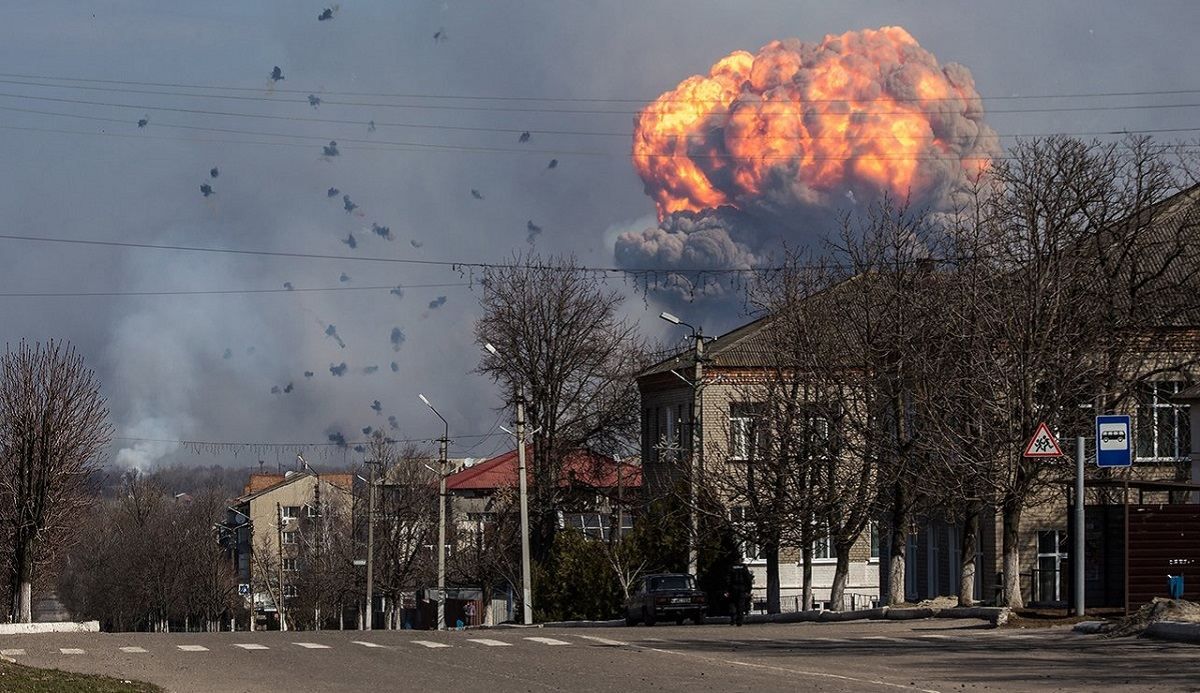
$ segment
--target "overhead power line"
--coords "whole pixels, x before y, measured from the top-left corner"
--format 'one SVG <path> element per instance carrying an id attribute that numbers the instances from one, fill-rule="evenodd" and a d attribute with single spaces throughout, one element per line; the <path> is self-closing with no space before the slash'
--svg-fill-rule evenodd
<path id="1" fill-rule="evenodd" d="M 323 292 L 346 292 L 407 290 L 411 289 L 432 288 L 469 287 L 470 283 L 458 282 L 456 283 L 399 284 L 385 286 L 348 286 L 303 288 L 235 289 L 174 290 L 140 291 L 38 291 L 10 292 L 0 291 L 0 298 L 49 297 L 151 297 L 174 296 L 224 295 L 285 294 L 297 294 Z"/>
<path id="2" fill-rule="evenodd" d="M 649 103 L 658 97 L 583 97 L 453 94 L 426 92 L 384 92 L 325 90 L 320 88 L 304 89 L 273 86 L 269 90 L 274 93 L 306 95 L 311 94 L 337 96 L 503 102 L 607 103 Z M 23 73 L 0 73 L 0 77 L 11 79 L 38 80 L 148 87 L 196 89 L 216 91 L 251 92 L 262 93 L 265 87 L 245 87 L 226 84 L 207 84 L 72 77 Z M 1199 94 L 1200 88 L 1048 93 L 1020 95 L 979 95 L 984 101 L 998 101 L 1162 96 Z M 846 99 L 820 99 L 809 102 L 844 102 Z M 943 100 L 959 100 L 958 96 Z"/>

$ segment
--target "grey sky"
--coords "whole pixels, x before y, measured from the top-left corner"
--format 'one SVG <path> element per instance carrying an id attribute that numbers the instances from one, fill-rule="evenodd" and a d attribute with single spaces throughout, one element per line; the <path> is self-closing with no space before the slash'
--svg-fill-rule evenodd
<path id="1" fill-rule="evenodd" d="M 759 2 L 548 0 L 544 2 L 343 2 L 332 21 L 316 21 L 325 4 L 129 2 L 41 2 L 6 10 L 0 29 L 0 73 L 246 87 L 248 97 L 271 97 L 269 73 L 278 64 L 287 78 L 276 86 L 322 96 L 316 110 L 298 93 L 289 104 L 41 87 L 0 81 L 0 130 L 5 142 L 0 178 L 0 233 L 323 253 L 472 261 L 501 260 L 526 247 L 529 221 L 542 228 L 537 250 L 574 252 L 588 265 L 611 265 L 616 234 L 652 224 L 654 207 L 628 161 L 628 137 L 536 134 L 523 146 L 514 134 L 394 127 L 384 123 L 631 132 L 632 114 L 599 115 L 337 106 L 328 91 L 636 99 L 651 99 L 735 49 L 755 50 L 775 38 L 819 41 L 825 34 L 901 24 L 941 61 L 963 63 L 986 96 L 1194 89 L 1200 5 L 1193 2 Z M 470 333 L 477 297 L 465 287 L 407 288 L 402 299 L 385 291 L 131 298 L 0 298 L 0 339 L 64 337 L 78 344 L 103 380 L 120 437 L 319 442 L 332 430 L 353 434 L 396 415 L 404 437 L 437 436 L 438 423 L 416 398 L 422 391 L 441 407 L 457 435 L 492 432 L 502 394 L 472 371 L 478 359 Z M 280 259 L 54 245 L 0 242 L 0 291 L 111 291 L 354 286 L 468 282 L 450 270 L 358 262 Z M 1193 127 L 1196 108 L 990 114 L 987 121 L 1001 134 Z M 354 120 L 354 125 L 227 117 L 16 98 L 12 95 L 221 111 Z M 352 143 L 356 139 L 486 147 L 602 151 L 609 156 L 534 153 L 388 150 Z M 278 137 L 172 129 L 169 124 L 318 137 L 284 147 Z M 229 460 L 152 446 L 124 459 Z M 635 297 L 628 307 L 652 335 L 666 334 L 654 307 Z M 1199 102 L 1200 94 L 1104 99 L 1106 105 Z M 989 110 L 1064 105 L 1067 102 L 986 102 Z M 362 216 L 347 215 L 329 187 L 351 196 Z M 710 331 L 730 327 L 737 317 L 699 318 Z M 21 113 L 4 107 L 84 115 L 87 119 Z M 340 156 L 322 159 L 321 144 L 338 139 Z M 505 441 L 489 438 L 471 453 L 489 453 Z M 391 228 L 392 242 L 370 232 L 373 222 Z M 350 367 L 345 377 L 331 377 L 328 367 L 345 361 Z M 389 337 L 394 326 L 406 337 L 396 351 Z M 334 323 L 345 349 L 324 333 Z M 341 242 L 350 232 L 359 240 L 354 251 Z M 199 194 L 203 182 L 216 190 L 208 199 Z M 291 382 L 293 393 L 270 394 Z"/>

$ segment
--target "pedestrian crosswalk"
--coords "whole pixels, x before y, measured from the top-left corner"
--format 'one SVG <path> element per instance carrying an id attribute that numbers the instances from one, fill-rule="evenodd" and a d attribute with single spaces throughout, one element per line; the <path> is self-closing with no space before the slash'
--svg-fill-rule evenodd
<path id="1" fill-rule="evenodd" d="M 264 651 L 297 648 L 308 650 L 332 650 L 351 646 L 373 650 L 397 650 L 419 648 L 433 651 L 464 647 L 503 648 L 518 646 L 545 647 L 669 648 L 691 639 L 684 637 L 667 639 L 649 636 L 633 631 L 624 639 L 579 633 L 562 634 L 558 637 L 527 635 L 512 631 L 488 633 L 492 637 L 465 637 L 451 633 L 438 635 L 438 639 L 417 639 L 395 633 L 367 640 L 331 641 L 320 642 L 313 640 L 265 644 L 257 642 L 236 642 L 221 644 L 218 637 L 209 638 L 207 645 L 171 643 L 157 647 L 128 645 L 115 646 L 121 653 L 153 656 L 166 650 L 196 653 L 205 653 L 231 649 L 243 651 Z M 943 647 L 1008 640 L 1025 643 L 1035 638 L 1042 638 L 1049 642 L 1069 638 L 1069 634 L 1016 633 L 994 630 L 955 630 L 948 632 L 891 632 L 887 634 L 843 634 L 841 638 L 808 634 L 780 639 L 764 638 L 728 640 L 729 644 L 749 648 L 786 646 L 794 648 L 814 647 L 821 651 L 829 647 Z M 103 653 L 106 648 L 61 647 L 56 650 L 61 655 L 80 656 Z M 0 655 L 7 657 L 29 657 L 30 647 L 0 649 Z M 45 653 L 34 650 L 34 655 L 39 656 Z"/>

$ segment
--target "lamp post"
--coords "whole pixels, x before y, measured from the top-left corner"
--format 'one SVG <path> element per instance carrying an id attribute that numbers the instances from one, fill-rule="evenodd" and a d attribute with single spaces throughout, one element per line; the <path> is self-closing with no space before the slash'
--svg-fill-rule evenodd
<path id="1" fill-rule="evenodd" d="M 684 326 L 690 329 L 694 345 L 694 376 L 691 384 L 693 391 L 693 411 L 691 419 L 691 447 L 689 481 L 689 521 L 688 572 L 697 576 L 698 562 L 698 544 L 697 477 L 703 467 L 703 400 L 701 392 L 703 379 L 704 343 L 701 328 L 693 326 L 668 312 L 661 312 L 660 318 L 673 324 Z"/>
<path id="2" fill-rule="evenodd" d="M 375 503 L 375 466 L 379 460 L 363 460 L 370 467 L 368 483 L 368 529 L 366 567 L 366 600 L 364 630 L 372 630 L 373 626 L 373 570 Z"/>
<path id="3" fill-rule="evenodd" d="M 521 536 L 523 622 L 527 626 L 533 624 L 533 605 L 531 585 L 530 538 L 528 509 L 528 496 L 526 466 L 525 420 L 523 388 L 517 388 L 516 399 L 516 432 L 518 459 L 519 497 Z M 499 351 L 491 344 L 487 343 L 484 348 L 495 357 L 503 359 Z"/>
<path id="4" fill-rule="evenodd" d="M 446 471 L 448 460 L 448 422 L 437 410 L 423 394 L 419 394 L 420 400 L 444 423 L 444 436 L 440 439 L 439 466 L 439 495 L 438 556 L 438 603 L 437 614 L 438 630 L 445 630 L 445 597 L 446 587 L 445 583 L 446 501 Z"/>

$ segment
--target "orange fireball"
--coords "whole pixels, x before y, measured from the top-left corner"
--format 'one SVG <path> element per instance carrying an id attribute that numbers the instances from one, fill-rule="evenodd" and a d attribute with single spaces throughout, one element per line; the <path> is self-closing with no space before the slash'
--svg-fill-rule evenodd
<path id="1" fill-rule="evenodd" d="M 759 201 L 774 205 L 825 205 L 840 196 L 854 196 L 886 192 L 915 199 L 941 194 L 961 182 L 965 174 L 979 171 L 997 150 L 995 133 L 983 122 L 983 110 L 970 73 L 959 64 L 942 65 L 903 28 L 889 27 L 828 36 L 819 45 L 790 40 L 771 42 L 755 55 L 738 50 L 717 62 L 706 76 L 691 76 L 639 112 L 633 140 L 633 164 L 656 203 L 660 220 L 677 211 L 696 211 L 726 205 L 745 207 Z"/>

